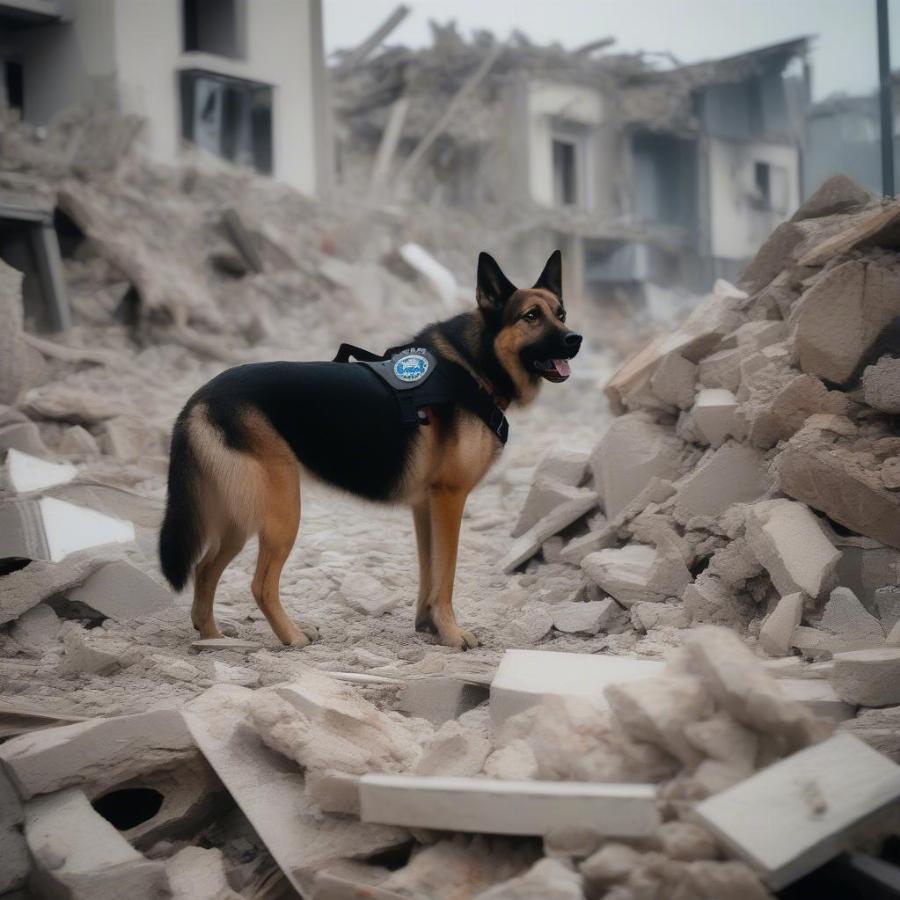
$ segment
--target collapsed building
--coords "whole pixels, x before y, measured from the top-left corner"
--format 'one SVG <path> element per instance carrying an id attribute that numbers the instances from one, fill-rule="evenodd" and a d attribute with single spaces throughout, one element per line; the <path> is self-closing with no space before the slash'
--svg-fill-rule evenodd
<path id="1" fill-rule="evenodd" d="M 411 196 L 428 210 L 473 210 L 497 228 L 498 250 L 522 266 L 544 246 L 561 246 L 567 259 L 568 297 L 608 298 L 618 290 L 640 291 L 642 284 L 683 285 L 701 291 L 718 276 L 734 279 L 765 237 L 800 201 L 800 152 L 807 97 L 803 69 L 808 39 L 802 38 L 706 63 L 662 69 L 643 55 L 612 53 L 608 41 L 593 42 L 578 51 L 534 45 L 519 35 L 503 46 L 486 33 L 465 41 L 452 26 L 433 25 L 433 46 L 424 49 L 390 48 L 360 63 L 349 57 L 332 70 L 337 122 L 338 179 L 358 185 L 361 195 Z"/>

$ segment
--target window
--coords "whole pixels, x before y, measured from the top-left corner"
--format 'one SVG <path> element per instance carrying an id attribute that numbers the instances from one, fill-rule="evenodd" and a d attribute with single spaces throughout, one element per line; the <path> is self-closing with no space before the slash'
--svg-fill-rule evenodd
<path id="1" fill-rule="evenodd" d="M 248 166 L 261 173 L 271 174 L 273 167 L 272 138 L 272 88 L 268 85 L 197 70 L 183 70 L 181 74 L 182 136 L 197 146 L 239 165 Z"/>
<path id="2" fill-rule="evenodd" d="M 754 181 L 756 192 L 758 198 L 762 209 L 771 210 L 772 208 L 770 169 L 769 164 L 761 162 L 756 162 L 754 168 Z"/>
<path id="3" fill-rule="evenodd" d="M 231 57 L 240 57 L 244 56 L 243 35 L 243 9 L 240 5 L 240 0 L 183 0 L 183 27 L 185 52 L 197 51 L 217 55 Z"/>
<path id="4" fill-rule="evenodd" d="M 7 104 L 12 108 L 22 111 L 24 107 L 24 90 L 23 67 L 21 63 L 8 60 L 3 63 L 3 88 Z"/>
<path id="5" fill-rule="evenodd" d="M 579 198 L 578 192 L 577 149 L 575 142 L 554 138 L 552 144 L 553 196 L 555 205 L 577 205 Z"/>

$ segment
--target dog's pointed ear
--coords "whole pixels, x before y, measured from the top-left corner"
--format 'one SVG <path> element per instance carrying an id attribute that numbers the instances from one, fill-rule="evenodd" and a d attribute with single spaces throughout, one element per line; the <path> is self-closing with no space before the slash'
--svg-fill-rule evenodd
<path id="1" fill-rule="evenodd" d="M 552 292 L 562 303 L 562 291 L 561 252 L 557 248 L 550 256 L 542 272 L 533 288 L 542 288 Z"/>
<path id="2" fill-rule="evenodd" d="M 495 314 L 499 312 L 511 295 L 515 292 L 516 288 L 506 277 L 497 263 L 487 252 L 481 252 L 478 259 L 476 297 L 478 305 L 484 312 Z"/>

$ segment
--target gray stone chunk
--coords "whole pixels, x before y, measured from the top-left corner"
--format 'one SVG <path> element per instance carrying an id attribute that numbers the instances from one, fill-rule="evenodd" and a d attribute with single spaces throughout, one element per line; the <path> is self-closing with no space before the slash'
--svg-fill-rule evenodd
<path id="1" fill-rule="evenodd" d="M 884 640 L 884 632 L 880 622 L 868 612 L 852 591 L 845 587 L 838 587 L 832 591 L 818 623 L 819 628 L 844 639 L 868 641 L 878 643 Z"/>
<path id="2" fill-rule="evenodd" d="M 791 653 L 793 637 L 796 629 L 800 624 L 803 611 L 803 594 L 798 592 L 781 597 L 776 606 L 763 622 L 760 629 L 759 640 L 760 645 L 764 651 L 772 656 L 785 656 Z"/>

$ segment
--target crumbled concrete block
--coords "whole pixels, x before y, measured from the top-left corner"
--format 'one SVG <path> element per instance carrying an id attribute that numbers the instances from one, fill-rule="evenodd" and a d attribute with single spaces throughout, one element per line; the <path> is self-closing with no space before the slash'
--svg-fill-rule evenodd
<path id="1" fill-rule="evenodd" d="M 20 828 L 24 815 L 20 799 L 14 787 L 0 765 L 0 895 L 5 895 L 10 891 L 23 887 L 31 868 L 31 862 L 26 844 Z"/>
<path id="2" fill-rule="evenodd" d="M 539 775 L 539 767 L 534 752 L 528 742 L 522 739 L 517 739 L 505 744 L 492 752 L 486 761 L 483 768 L 484 774 L 491 778 L 515 780 L 536 780 Z"/>
<path id="3" fill-rule="evenodd" d="M 742 324 L 731 336 L 726 336 L 724 344 L 732 335 L 737 347 L 744 348 L 748 351 L 759 351 L 773 344 L 783 341 L 787 336 L 787 326 L 782 320 L 764 319 Z"/>
<path id="4" fill-rule="evenodd" d="M 0 426 L 0 451 L 14 449 L 26 454 L 43 459 L 52 454 L 44 442 L 37 425 L 29 420 Z"/>
<path id="5" fill-rule="evenodd" d="M 535 863 L 528 872 L 499 884 L 478 895 L 479 900 L 510 900 L 532 898 L 544 900 L 578 900 L 583 897 L 581 878 L 566 865 L 557 859 L 545 858 Z"/>
<path id="6" fill-rule="evenodd" d="M 248 725 L 248 714 L 257 692 L 231 685 L 216 685 L 191 702 L 186 710 L 185 719 L 196 743 L 293 887 L 302 895 L 299 874 L 304 870 L 321 868 L 335 859 L 365 857 L 401 844 L 407 839 L 407 833 L 400 829 L 365 824 L 337 816 L 322 816 L 306 794 L 303 776 L 299 770 L 285 764 L 283 756 L 268 748 L 257 733 Z"/>
<path id="7" fill-rule="evenodd" d="M 800 265 L 806 267 L 822 266 L 830 260 L 857 247 L 870 246 L 894 247 L 896 243 L 896 224 L 900 214 L 900 204 L 894 201 L 865 210 L 855 215 L 849 215 L 839 220 L 840 230 L 821 241 L 817 241 L 809 250 L 805 249 L 799 260 Z"/>
<path id="8" fill-rule="evenodd" d="M 683 861 L 714 860 L 718 855 L 718 848 L 716 840 L 707 830 L 694 823 L 675 820 L 663 823 L 657 833 L 656 837 L 660 844 L 662 850 L 669 858 Z"/>
<path id="9" fill-rule="evenodd" d="M 65 456 L 78 456 L 92 457 L 100 455 L 100 448 L 93 435 L 80 425 L 76 425 L 66 428 L 58 446 L 59 453 Z"/>
<path id="10" fill-rule="evenodd" d="M 473 776 L 480 772 L 491 750 L 490 743 L 486 737 L 471 729 L 465 728 L 457 721 L 447 721 L 435 734 L 431 742 L 425 749 L 414 770 L 416 775 Z"/>
<path id="11" fill-rule="evenodd" d="M 579 633 L 597 634 L 602 631 L 607 632 L 620 626 L 624 618 L 624 611 L 611 597 L 601 600 L 585 602 L 564 602 L 556 605 L 553 609 L 553 626 L 559 631 L 572 634 Z"/>
<path id="12" fill-rule="evenodd" d="M 792 640 L 793 647 L 801 652 L 803 656 L 813 659 L 827 661 L 836 653 L 865 649 L 872 649 L 876 646 L 882 646 L 882 641 L 875 645 L 868 641 L 845 639 L 813 627 L 800 626 L 795 630 Z"/>
<path id="13" fill-rule="evenodd" d="M 59 618 L 50 606 L 44 603 L 40 603 L 17 618 L 10 628 L 10 636 L 19 644 L 24 647 L 42 651 L 56 644 L 59 640 L 61 625 Z"/>
<path id="14" fill-rule="evenodd" d="M 756 255 L 740 275 L 739 284 L 753 294 L 768 285 L 790 263 L 799 247 L 807 237 L 806 232 L 795 223 L 782 222 L 771 234 L 758 251 Z"/>
<path id="15" fill-rule="evenodd" d="M 663 358 L 650 379 L 651 390 L 664 404 L 682 409 L 689 409 L 694 402 L 695 386 L 698 366 L 674 351 Z"/>
<path id="16" fill-rule="evenodd" d="M 746 503 L 758 498 L 768 489 L 769 481 L 762 454 L 753 448 L 732 442 L 728 442 L 703 459 L 678 485 L 674 509 L 681 520 L 686 521 L 694 516 L 718 516 L 734 503 Z"/>
<path id="17" fill-rule="evenodd" d="M 900 275 L 892 268 L 872 261 L 850 260 L 826 271 L 801 297 L 792 314 L 794 348 L 801 370 L 838 384 L 846 382 L 861 363 L 864 355 L 881 332 L 900 312 Z"/>
<path id="18" fill-rule="evenodd" d="M 801 705 L 788 699 L 743 641 L 733 632 L 727 629 L 708 626 L 691 630 L 683 645 L 690 654 L 690 669 L 704 679 L 707 689 L 722 708 L 738 721 L 757 731 L 778 736 L 795 749 L 804 746 L 828 733 L 819 721 Z"/>
<path id="19" fill-rule="evenodd" d="M 584 491 L 577 487 L 547 476 L 537 476 L 522 507 L 519 517 L 511 532 L 511 537 L 519 537 L 563 504 L 585 497 Z"/>
<path id="20" fill-rule="evenodd" d="M 391 591 L 381 582 L 366 572 L 358 571 L 351 571 L 346 574 L 341 583 L 339 593 L 350 607 L 371 616 L 380 616 L 396 607 L 403 599 L 399 592 Z"/>
<path id="21" fill-rule="evenodd" d="M 456 719 L 465 712 L 478 706 L 488 699 L 489 693 L 485 685 L 468 682 L 455 678 L 439 676 L 412 680 L 403 685 L 399 693 L 397 709 L 418 718 L 423 718 L 435 724 L 441 724 L 449 720 Z"/>
<path id="22" fill-rule="evenodd" d="M 581 488 L 577 490 L 578 496 L 556 507 L 521 536 L 515 539 L 506 555 L 501 562 L 502 571 L 510 573 L 527 561 L 539 551 L 544 541 L 575 522 L 596 507 L 600 495 L 590 490 Z"/>
<path id="23" fill-rule="evenodd" d="M 848 176 L 843 174 L 836 174 L 827 179 L 797 210 L 790 221 L 818 218 L 862 209 L 874 200 L 874 196 Z"/>
<path id="24" fill-rule="evenodd" d="M 639 852 L 626 844 L 614 842 L 608 842 L 580 865 L 580 870 L 588 885 L 600 892 L 616 883 L 625 881 L 631 873 L 637 869 L 641 856 Z"/>
<path id="25" fill-rule="evenodd" d="M 178 710 L 157 710 L 141 714 L 96 719 L 25 734 L 0 745 L 0 758 L 22 797 L 26 799 L 74 785 L 86 785 L 94 794 L 139 775 L 186 761 L 195 756 L 197 750 Z"/>
<path id="26" fill-rule="evenodd" d="M 856 710 L 855 706 L 844 702 L 837 694 L 831 684 L 820 678 L 779 678 L 778 684 L 782 691 L 791 699 L 803 705 L 817 716 L 840 722 L 854 718 Z"/>
<path id="27" fill-rule="evenodd" d="M 361 821 L 417 828 L 510 835 L 543 835 L 562 827 L 580 827 L 593 829 L 600 835 L 612 837 L 642 837 L 653 833 L 660 822 L 654 785 L 595 784 L 580 782 L 514 781 L 398 775 L 365 775 L 359 780 Z"/>
<path id="28" fill-rule="evenodd" d="M 93 810 L 85 794 L 80 790 L 72 788 L 61 792 L 31 800 L 25 807 L 25 837 L 35 863 L 34 884 L 40 896 L 73 900 L 119 900 L 126 897 L 135 900 L 162 900 L 169 897 L 169 885 L 164 862 L 148 860 L 130 846 L 114 827 Z"/>
<path id="29" fill-rule="evenodd" d="M 587 474 L 591 451 L 565 447 L 552 450 L 541 459 L 535 471 L 535 479 L 546 476 L 574 487 L 581 486 Z"/>
<path id="30" fill-rule="evenodd" d="M 728 436 L 742 437 L 742 428 L 736 416 L 738 404 L 733 392 L 720 388 L 705 388 L 698 392 L 695 402 L 691 410 L 691 415 L 697 429 L 705 442 L 713 447 L 719 447 Z"/>
<path id="31" fill-rule="evenodd" d="M 496 729 L 508 718 L 542 702 L 547 697 L 580 697 L 589 699 L 601 708 L 607 706 L 604 694 L 605 686 L 657 675 L 662 669 L 663 664 L 657 661 L 620 657 L 527 650 L 506 650 L 491 684 L 490 695 L 490 712 L 493 725 Z"/>
<path id="32" fill-rule="evenodd" d="M 165 865 L 173 900 L 239 900 L 240 895 L 231 889 L 226 877 L 221 850 L 213 848 L 208 849 L 194 846 L 187 846 L 166 861 Z"/>
<path id="33" fill-rule="evenodd" d="M 622 548 L 602 550 L 585 556 L 581 562 L 582 568 L 593 581 L 625 607 L 629 607 L 640 601 L 662 601 L 674 597 L 679 597 L 692 579 L 690 573 L 677 553 L 663 551 L 645 544 L 631 543 Z"/>
<path id="34" fill-rule="evenodd" d="M 841 734 L 803 750 L 772 765 L 733 787 L 698 804 L 694 810 L 695 817 L 764 878 L 771 889 L 778 890 L 790 884 L 846 849 L 851 827 L 896 801 L 900 794 L 900 767 L 849 734 Z"/>
<path id="35" fill-rule="evenodd" d="M 54 463 L 11 448 L 6 456 L 6 479 L 14 491 L 21 494 L 36 491 L 41 491 L 56 485 L 67 483 L 76 477 L 78 471 L 76 467 L 68 463 Z"/>
<path id="36" fill-rule="evenodd" d="M 673 480 L 681 474 L 681 464 L 684 448 L 682 442 L 663 427 L 645 419 L 639 414 L 629 414 L 614 420 L 592 455 L 591 467 L 603 498 L 607 517 L 611 520 L 638 495 L 652 477 Z"/>
<path id="37" fill-rule="evenodd" d="M 697 380 L 703 388 L 723 388 L 735 393 L 740 385 L 741 375 L 741 363 L 746 355 L 746 349 L 739 347 L 734 347 L 721 350 L 706 357 L 698 365 Z"/>
<path id="38" fill-rule="evenodd" d="M 359 776 L 343 774 L 342 772 L 306 772 L 306 794 L 324 812 L 333 812 L 349 815 L 359 816 L 359 795 L 358 786 Z"/>
<path id="39" fill-rule="evenodd" d="M 683 607 L 668 604 L 649 601 L 641 601 L 630 607 L 631 622 L 638 631 L 645 632 L 657 627 L 685 628 L 690 625 L 691 617 Z"/>
<path id="40" fill-rule="evenodd" d="M 834 653 L 834 667 L 830 680 L 838 695 L 846 702 L 869 707 L 889 706 L 900 703 L 900 649 L 889 647 Z"/>
<path id="41" fill-rule="evenodd" d="M 755 557 L 768 571 L 776 588 L 782 595 L 803 592 L 814 598 L 821 596 L 833 583 L 835 570 L 841 555 L 829 540 L 816 517 L 801 503 L 779 499 L 757 503 L 749 508 L 745 519 L 747 540 Z"/>
<path id="42" fill-rule="evenodd" d="M 141 419 L 130 415 L 120 415 L 103 422 L 100 444 L 104 451 L 124 463 L 137 463 L 147 457 L 158 456 L 163 451 L 160 432 Z"/>
<path id="43" fill-rule="evenodd" d="M 146 616 L 172 607 L 174 600 L 172 593 L 128 562 L 121 560 L 102 566 L 94 572 L 81 584 L 68 592 L 68 599 L 85 605 L 107 617 L 119 622 L 124 622 L 139 616 Z"/>
<path id="44" fill-rule="evenodd" d="M 858 640 L 879 643 L 884 640 L 884 632 L 878 619 L 871 615 L 850 589 L 845 587 L 836 587 L 830 594 L 817 625 L 822 630 L 848 640 Z"/>
<path id="45" fill-rule="evenodd" d="M 132 665 L 141 658 L 141 651 L 127 640 L 106 633 L 101 629 L 72 628 L 64 637 L 63 642 L 65 653 L 60 665 L 60 671 L 67 673 L 109 674 L 117 670 Z"/>
<path id="46" fill-rule="evenodd" d="M 863 398 L 868 405 L 883 412 L 890 414 L 900 414 L 900 358 L 883 356 L 875 364 L 865 368 L 862 378 Z"/>
<path id="47" fill-rule="evenodd" d="M 804 428 L 785 445 L 775 461 L 780 489 L 786 494 L 820 511 L 857 534 L 865 535 L 891 547 L 900 548 L 900 494 L 884 489 L 876 467 L 871 465 L 871 457 L 838 447 L 823 438 L 821 432 Z"/>
<path id="48" fill-rule="evenodd" d="M 841 731 L 853 734 L 865 742 L 871 747 L 896 762 L 900 762 L 900 706 L 892 707 L 861 709 L 856 717 L 843 722 L 840 727 Z"/>
<path id="49" fill-rule="evenodd" d="M 772 656 L 786 656 L 790 654 L 793 646 L 792 642 L 795 630 L 800 624 L 802 616 L 804 595 L 798 592 L 783 596 L 779 601 L 776 606 L 763 622 L 760 628 L 759 639 L 760 645 L 765 652 Z"/>
<path id="50" fill-rule="evenodd" d="M 682 606 L 692 622 L 725 625 L 736 627 L 741 624 L 741 612 L 733 586 L 728 584 L 708 570 L 699 574 L 695 581 L 687 586 L 682 594 Z"/>

